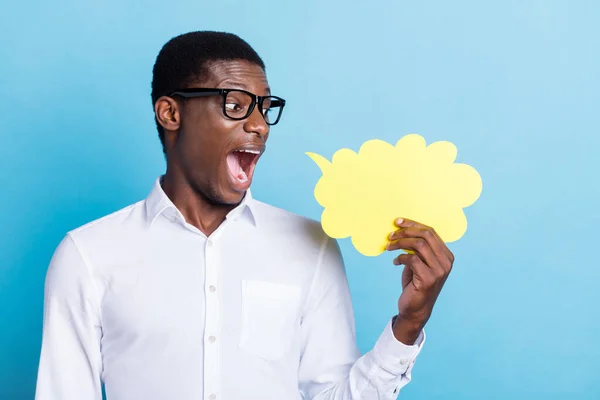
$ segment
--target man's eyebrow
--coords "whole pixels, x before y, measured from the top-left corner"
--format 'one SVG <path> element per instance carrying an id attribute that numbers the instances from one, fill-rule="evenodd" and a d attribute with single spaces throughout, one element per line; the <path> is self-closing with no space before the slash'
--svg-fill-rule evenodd
<path id="1" fill-rule="evenodd" d="M 235 81 L 223 81 L 219 86 L 223 88 L 244 89 L 242 90 L 250 91 L 248 87 L 248 86 L 241 82 Z M 269 86 L 266 90 L 266 95 L 271 95 L 271 91 Z"/>

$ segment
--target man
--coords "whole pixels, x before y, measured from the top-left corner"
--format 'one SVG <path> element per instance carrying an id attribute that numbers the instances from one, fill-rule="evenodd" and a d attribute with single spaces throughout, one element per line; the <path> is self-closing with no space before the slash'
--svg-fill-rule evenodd
<path id="1" fill-rule="evenodd" d="M 412 367 L 424 341 L 423 329 L 453 263 L 452 254 L 432 229 L 412 221 L 398 221 L 398 230 L 390 236 L 389 250 L 406 249 L 415 254 L 399 254 L 394 263 L 405 265 L 397 315 L 391 319 L 371 352 L 361 357 L 355 343 L 354 320 L 344 266 L 337 243 L 326 236 L 317 223 L 254 200 L 249 190 L 255 165 L 264 151 L 271 125 L 277 124 L 286 101 L 271 94 L 262 60 L 246 42 L 231 33 L 195 32 L 173 38 L 160 51 L 153 70 L 152 97 L 158 130 L 167 160 L 166 174 L 158 179 L 147 199 L 68 233 L 51 260 L 46 280 L 43 339 L 36 400 L 100 400 L 103 382 L 108 400 L 369 399 L 394 399 L 410 379 Z"/>

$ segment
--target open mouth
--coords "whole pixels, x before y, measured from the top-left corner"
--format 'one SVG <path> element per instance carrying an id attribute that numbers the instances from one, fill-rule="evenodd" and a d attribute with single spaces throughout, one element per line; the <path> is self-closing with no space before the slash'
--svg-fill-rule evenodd
<path id="1" fill-rule="evenodd" d="M 261 150 L 253 149 L 241 149 L 231 152 L 227 157 L 227 163 L 231 177 L 233 178 L 233 181 L 243 188 L 247 188 L 252 178 L 252 175 L 257 161 L 262 152 Z"/>

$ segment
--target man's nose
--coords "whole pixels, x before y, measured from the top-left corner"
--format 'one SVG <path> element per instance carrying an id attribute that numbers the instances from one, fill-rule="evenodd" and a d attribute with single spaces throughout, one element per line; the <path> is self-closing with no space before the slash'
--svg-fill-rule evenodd
<path id="1" fill-rule="evenodd" d="M 269 131 L 269 127 L 260 111 L 257 105 L 252 112 L 247 118 L 244 127 L 245 131 L 251 133 L 255 133 L 262 137 L 268 135 Z"/>

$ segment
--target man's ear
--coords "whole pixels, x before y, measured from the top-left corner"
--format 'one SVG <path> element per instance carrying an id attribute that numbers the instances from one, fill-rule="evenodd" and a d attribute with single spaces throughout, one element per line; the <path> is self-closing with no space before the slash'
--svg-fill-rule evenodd
<path id="1" fill-rule="evenodd" d="M 181 124 L 180 105 L 172 98 L 167 96 L 163 96 L 156 100 L 154 108 L 156 119 L 166 132 L 171 131 L 178 131 Z"/>

